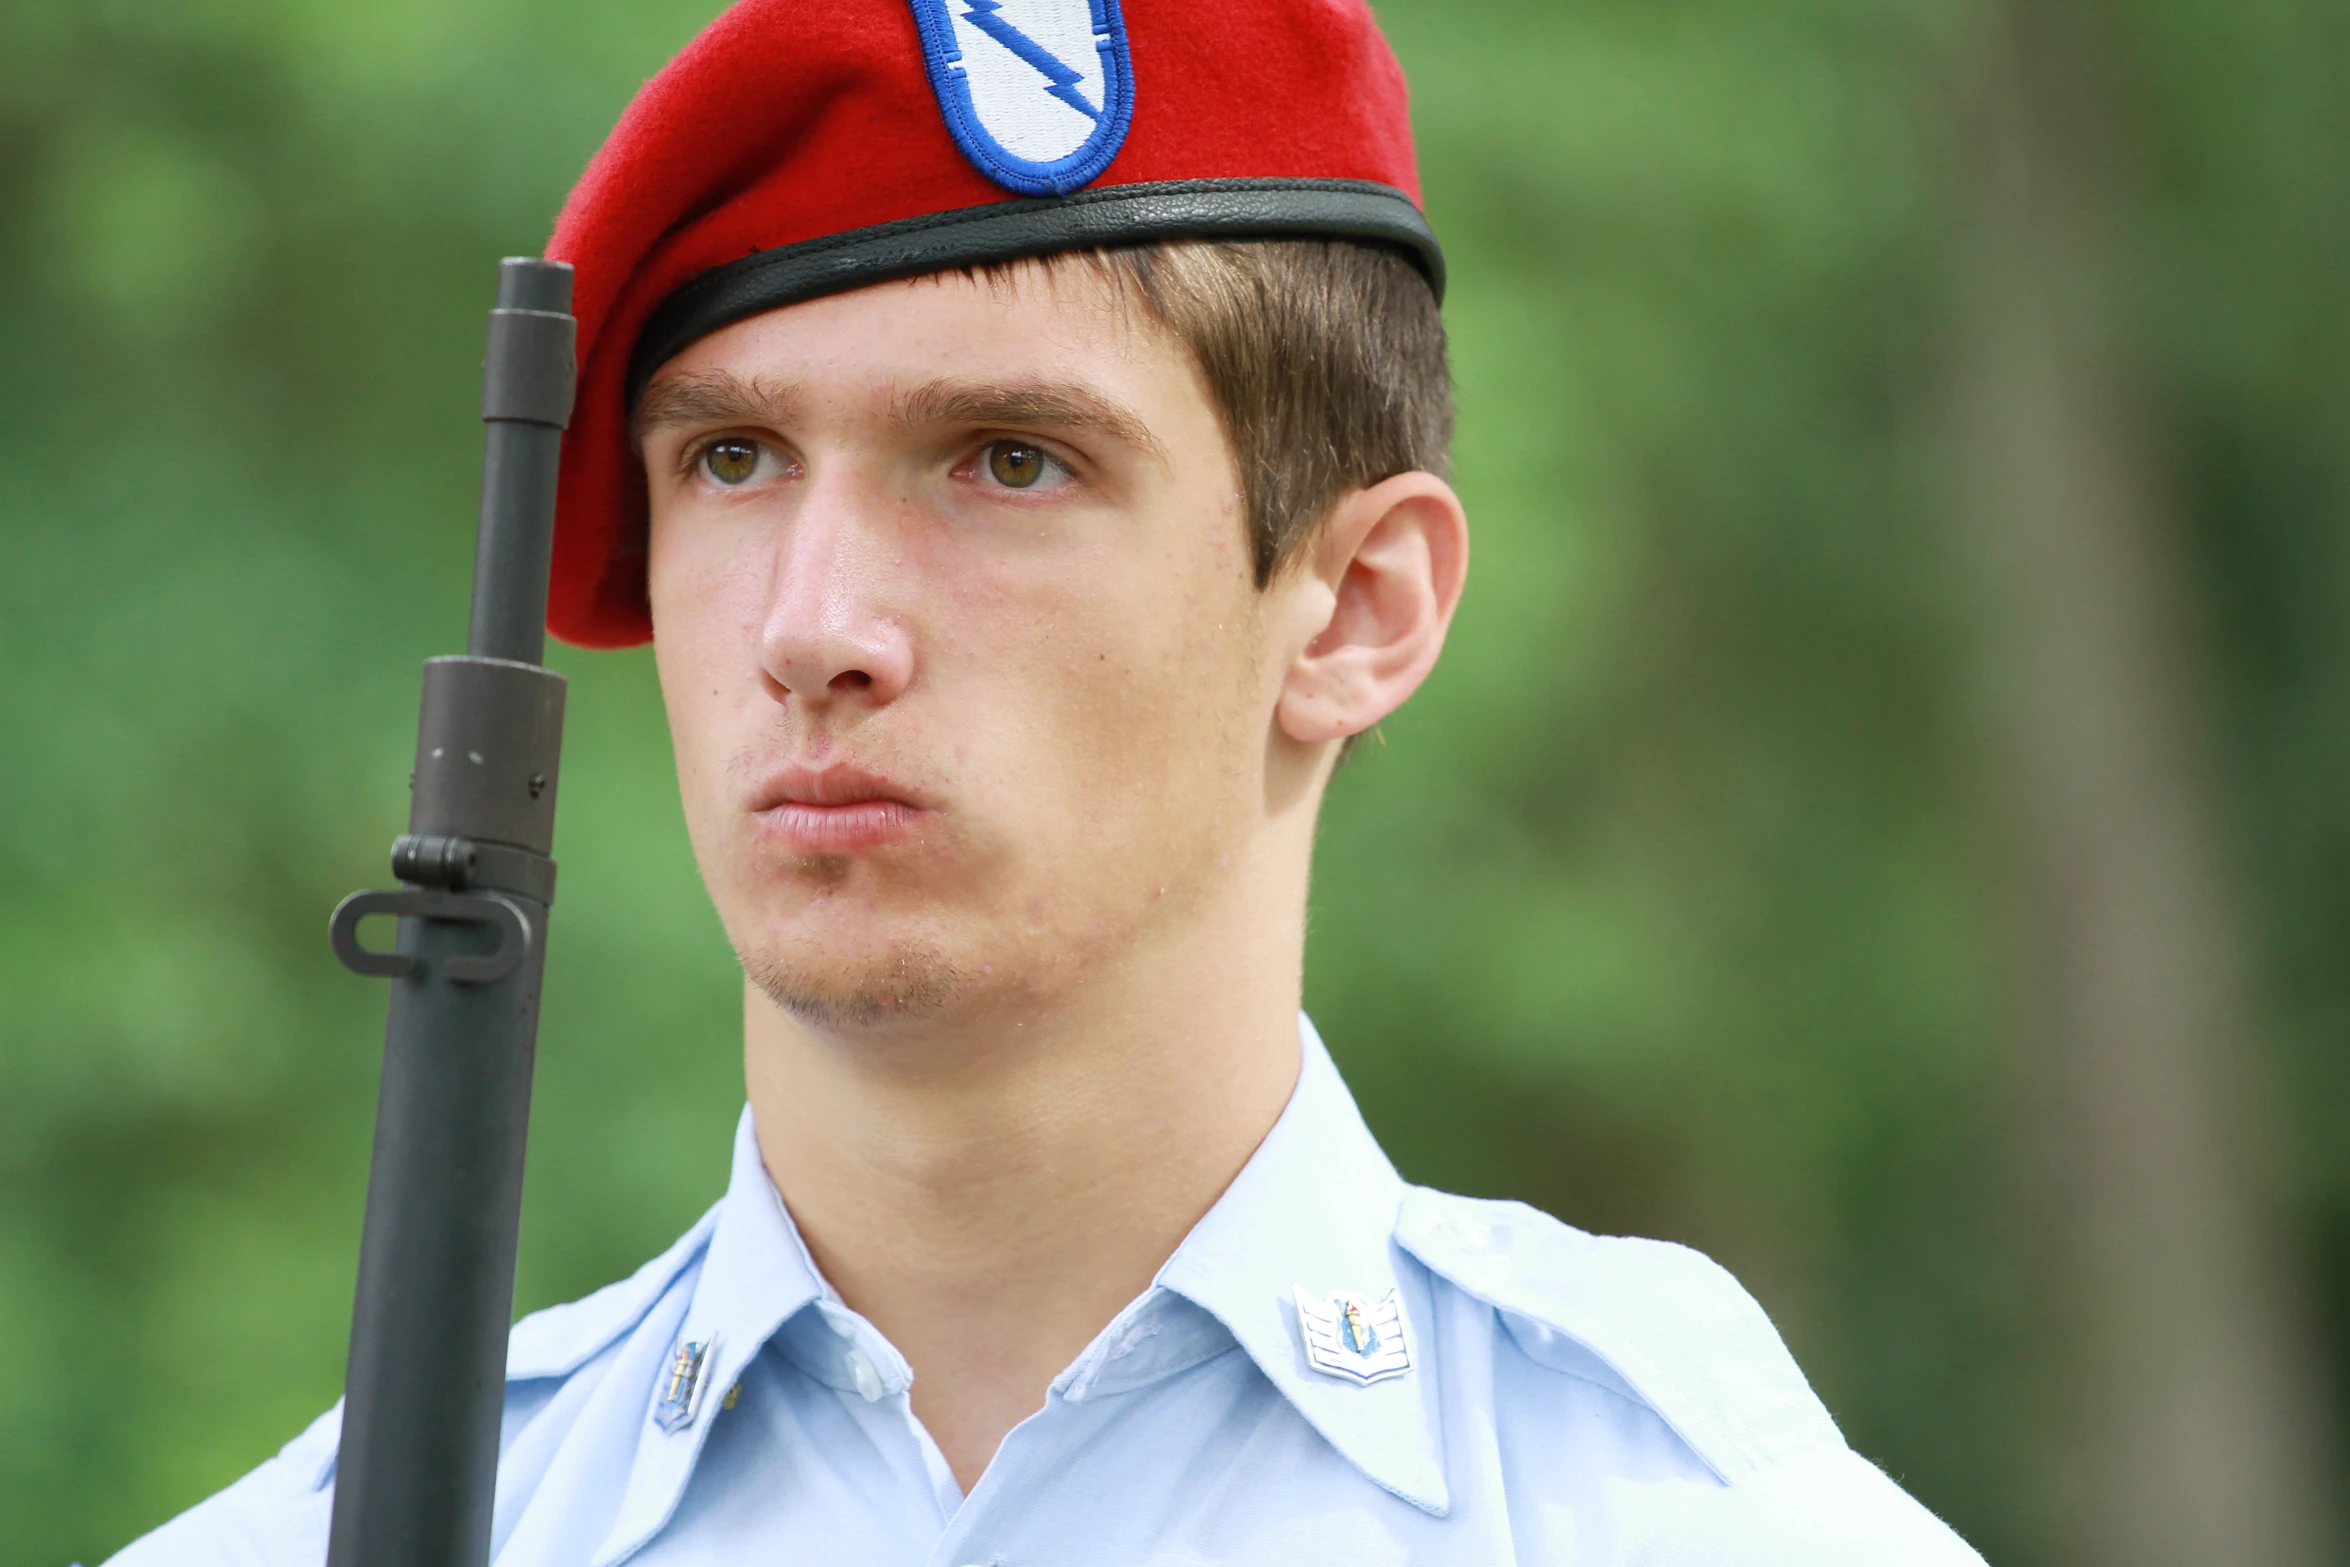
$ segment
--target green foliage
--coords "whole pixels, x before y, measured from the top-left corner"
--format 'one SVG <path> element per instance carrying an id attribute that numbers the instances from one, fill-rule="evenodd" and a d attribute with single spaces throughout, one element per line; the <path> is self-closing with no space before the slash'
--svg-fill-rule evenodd
<path id="1" fill-rule="evenodd" d="M 1704 1246 L 1758 1290 L 1854 1440 L 2004 1563 L 2057 1560 L 2026 1469 L 2048 1301 L 2023 1124 L 2005 869 L 1983 777 L 1939 425 L 1963 5 L 1815 0 L 1390 1 L 1381 12 L 1414 79 L 1430 212 L 1451 253 L 1463 420 L 1457 470 L 1478 530 L 1470 600 L 1439 675 L 1341 775 L 1322 840 L 1308 1001 L 1407 1175 Z M 376 882 L 400 816 L 417 662 L 460 638 L 472 512 L 478 331 L 496 256 L 537 250 L 563 192 L 634 86 L 706 19 L 707 1 L 15 0 L 0 22 L 0 756 L 0 1324 L 21 1353 L 0 1389 L 0 1515 L 15 1561 L 93 1561 L 261 1460 L 338 1393 L 383 1000 L 326 956 L 323 915 L 345 890 Z M 2192 528 L 2225 799 L 2290 1103 L 2272 1145 L 2333 1344 L 2350 1332 L 2350 1158 L 2344 1158 L 2350 797 L 2350 318 L 2338 283 L 2350 258 L 2350 22 L 2322 0 L 2137 0 L 2113 18 L 2148 177 L 2133 201 L 2132 317 Z M 564 652 L 573 716 L 520 1290 L 524 1310 L 588 1291 L 661 1247 L 718 1192 L 738 1090 L 736 980 L 686 850 L 647 658 Z"/>

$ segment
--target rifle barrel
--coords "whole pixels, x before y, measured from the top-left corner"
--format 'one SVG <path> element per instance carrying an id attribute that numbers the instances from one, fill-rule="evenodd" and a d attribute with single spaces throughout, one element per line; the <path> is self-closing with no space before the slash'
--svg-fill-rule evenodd
<path id="1" fill-rule="evenodd" d="M 551 849 L 564 697 L 563 678 L 541 667 L 558 459 L 574 377 L 570 267 L 527 258 L 505 261 L 484 370 L 485 459 L 468 655 L 426 663 L 408 834 L 393 849 L 402 890 L 354 893 L 336 912 L 329 935 L 347 967 L 392 980 L 329 1539 L 328 1567 L 483 1567 L 488 1560 L 546 920 L 555 882 Z M 359 944 L 358 922 L 371 913 L 399 916 L 397 947 L 383 952 Z"/>

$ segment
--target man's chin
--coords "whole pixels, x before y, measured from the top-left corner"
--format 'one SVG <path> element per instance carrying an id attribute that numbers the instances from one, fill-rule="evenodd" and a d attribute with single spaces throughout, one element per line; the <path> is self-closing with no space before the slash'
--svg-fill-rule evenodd
<path id="1" fill-rule="evenodd" d="M 864 1029 L 941 1016 L 969 999 L 974 988 L 971 977 L 940 952 L 919 946 L 899 946 L 886 962 L 876 964 L 812 963 L 770 952 L 738 951 L 746 976 L 772 1003 L 805 1026 L 826 1029 Z"/>

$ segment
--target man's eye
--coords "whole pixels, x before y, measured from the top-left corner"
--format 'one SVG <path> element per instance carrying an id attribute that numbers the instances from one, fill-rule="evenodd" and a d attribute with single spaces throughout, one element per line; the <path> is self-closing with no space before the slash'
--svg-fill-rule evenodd
<path id="1" fill-rule="evenodd" d="M 740 438 L 727 438 L 713 442 L 705 449 L 700 464 L 713 480 L 722 485 L 737 486 L 749 481 L 758 472 L 762 450 L 758 442 Z"/>
<path id="2" fill-rule="evenodd" d="M 1070 477 L 1064 465 L 1037 446 L 1015 441 L 1000 441 L 991 444 L 984 453 L 987 471 L 996 482 L 1008 488 L 1021 489 L 1049 487 Z"/>

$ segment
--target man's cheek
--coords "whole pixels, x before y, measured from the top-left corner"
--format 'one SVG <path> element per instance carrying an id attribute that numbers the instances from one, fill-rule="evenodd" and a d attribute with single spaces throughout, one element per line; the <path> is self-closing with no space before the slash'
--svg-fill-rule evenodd
<path id="1" fill-rule="evenodd" d="M 1064 690 L 1058 751 L 1066 758 L 1069 813 L 1077 833 L 1118 855 L 1157 853 L 1171 833 L 1180 835 L 1185 814 L 1205 806 L 1193 784 L 1215 736 L 1202 724 L 1204 695 L 1199 669 L 1162 651 L 1130 646 L 1095 651 Z"/>

